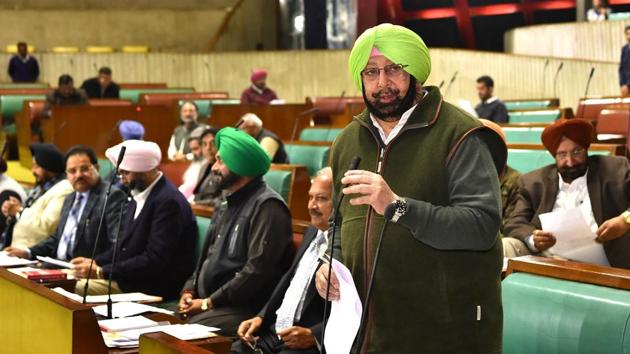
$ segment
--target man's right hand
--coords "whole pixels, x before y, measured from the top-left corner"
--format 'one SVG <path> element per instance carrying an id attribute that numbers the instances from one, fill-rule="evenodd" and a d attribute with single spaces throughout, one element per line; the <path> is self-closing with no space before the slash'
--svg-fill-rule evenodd
<path id="1" fill-rule="evenodd" d="M 9 255 L 15 257 L 24 258 L 28 258 L 29 255 L 27 251 L 23 249 L 16 247 L 8 247 L 3 250 Z"/>
<path id="2" fill-rule="evenodd" d="M 178 304 L 178 312 L 182 313 L 180 312 L 187 310 L 192 304 L 193 296 L 190 292 L 186 292 L 182 294 Z"/>
<path id="3" fill-rule="evenodd" d="M 328 286 L 328 280 L 329 264 L 323 264 L 319 269 L 316 274 L 316 287 L 320 296 L 325 299 Z M 330 287 L 328 295 L 328 300 L 333 301 L 338 300 L 340 296 L 339 287 L 339 283 L 338 279 L 334 270 L 333 270 L 331 274 L 331 278 Z"/>
<path id="4" fill-rule="evenodd" d="M 15 217 L 22 209 L 22 205 L 19 199 L 16 198 L 10 195 L 9 199 L 4 201 L 2 205 L 1 210 L 4 216 L 7 217 Z"/>
<path id="5" fill-rule="evenodd" d="M 245 321 L 241 322 L 237 330 L 237 334 L 242 341 L 252 344 L 254 343 L 254 333 L 256 333 L 261 326 L 263 321 L 262 317 L 257 316 Z"/>
<path id="6" fill-rule="evenodd" d="M 553 246 L 556 242 L 556 238 L 554 237 L 552 233 L 541 230 L 534 230 L 533 235 L 534 246 L 540 251 L 544 251 L 548 249 Z"/>

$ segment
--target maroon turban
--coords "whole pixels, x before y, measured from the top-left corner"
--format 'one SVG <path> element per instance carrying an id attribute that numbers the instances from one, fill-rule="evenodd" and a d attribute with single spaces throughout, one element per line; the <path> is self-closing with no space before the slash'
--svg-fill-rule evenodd
<path id="1" fill-rule="evenodd" d="M 267 71 L 263 69 L 256 69 L 258 70 L 254 70 L 251 75 L 251 81 L 254 82 L 264 79 L 267 77 Z"/>
<path id="2" fill-rule="evenodd" d="M 571 140 L 585 149 L 588 149 L 592 141 L 593 135 L 593 126 L 589 121 L 582 119 L 574 118 L 576 119 L 559 119 L 552 124 L 546 127 L 543 132 L 541 138 L 543 144 L 550 153 L 555 156 L 557 150 L 563 136 Z"/>

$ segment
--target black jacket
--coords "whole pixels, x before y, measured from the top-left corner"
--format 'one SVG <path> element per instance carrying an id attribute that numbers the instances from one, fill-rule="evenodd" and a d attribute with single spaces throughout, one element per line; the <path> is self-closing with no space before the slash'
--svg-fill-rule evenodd
<path id="1" fill-rule="evenodd" d="M 119 98 L 119 93 L 120 89 L 119 85 L 112 81 L 105 89 L 102 93 L 101 87 L 97 77 L 95 77 L 85 80 L 80 88 L 84 90 L 89 98 Z"/>

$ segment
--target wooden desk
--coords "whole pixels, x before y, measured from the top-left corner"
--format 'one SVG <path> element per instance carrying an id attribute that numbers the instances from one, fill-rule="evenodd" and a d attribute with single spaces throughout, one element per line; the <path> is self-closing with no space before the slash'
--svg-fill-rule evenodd
<path id="1" fill-rule="evenodd" d="M 157 332 L 153 333 L 141 334 L 139 352 L 141 354 L 176 354 L 180 353 L 191 354 L 210 354 L 215 352 L 208 350 L 189 342 L 179 340 L 176 338 L 162 332 Z"/>

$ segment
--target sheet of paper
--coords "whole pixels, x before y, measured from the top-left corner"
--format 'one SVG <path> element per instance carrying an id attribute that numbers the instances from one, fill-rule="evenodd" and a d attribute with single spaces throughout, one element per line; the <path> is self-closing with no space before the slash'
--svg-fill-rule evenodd
<path id="1" fill-rule="evenodd" d="M 135 316 L 131 317 L 116 319 L 108 319 L 97 321 L 102 330 L 110 332 L 118 332 L 130 330 L 146 328 L 158 326 L 159 323 L 142 316 Z"/>
<path id="2" fill-rule="evenodd" d="M 113 318 L 121 318 L 133 316 L 148 312 L 153 312 L 169 314 L 173 314 L 173 311 L 171 311 L 153 306 L 142 304 L 130 302 L 117 302 L 112 305 L 112 314 Z M 93 308 L 94 312 L 102 316 L 107 316 L 107 305 L 100 305 Z"/>
<path id="3" fill-rule="evenodd" d="M 164 326 L 160 326 L 160 331 L 168 334 L 181 340 L 194 340 L 208 338 L 217 335 L 213 333 L 220 329 L 215 327 L 210 327 L 198 324 L 174 324 L 176 325 Z"/>
<path id="4" fill-rule="evenodd" d="M 37 256 L 37 259 L 42 262 L 52 264 L 61 267 L 69 269 L 73 269 L 74 265 L 68 262 L 48 257 Z"/>
<path id="5" fill-rule="evenodd" d="M 112 301 L 116 303 L 121 302 L 148 302 L 155 303 L 163 301 L 161 297 L 149 295 L 137 292 L 133 293 L 111 294 Z M 107 303 L 108 295 L 87 295 L 86 302 L 91 304 L 102 303 Z M 61 288 L 55 288 L 52 290 L 71 299 L 82 303 L 82 296 L 76 294 L 65 290 Z"/>
<path id="6" fill-rule="evenodd" d="M 332 267 L 336 274 L 340 284 L 340 299 L 332 302 L 330 315 L 326 326 L 325 333 L 324 343 L 327 353 L 334 354 L 346 354 L 350 352 L 353 343 L 360 325 L 362 312 L 362 304 L 357 291 L 351 274 L 347 267 L 335 259 L 333 259 Z"/>
<path id="7" fill-rule="evenodd" d="M 550 232 L 556 237 L 556 244 L 548 250 L 555 255 L 569 259 L 583 262 L 609 266 L 609 263 L 604 251 L 602 244 L 595 242 L 596 236 L 587 224 L 581 212 L 577 207 L 572 209 L 565 209 L 539 215 L 543 230 Z"/>
<path id="8" fill-rule="evenodd" d="M 0 251 L 0 267 L 22 267 L 30 265 L 33 265 L 37 263 L 37 261 L 33 261 L 26 259 L 15 257 L 9 256 L 9 254 L 3 251 Z"/>
<path id="9" fill-rule="evenodd" d="M 129 348 L 138 347 L 139 343 L 139 338 L 142 334 L 156 332 L 163 332 L 182 340 L 191 340 L 202 339 L 216 336 L 213 332 L 220 330 L 215 327 L 210 327 L 197 324 L 165 324 L 156 326 L 131 330 L 116 332 L 101 332 L 106 345 L 110 348 Z"/>

